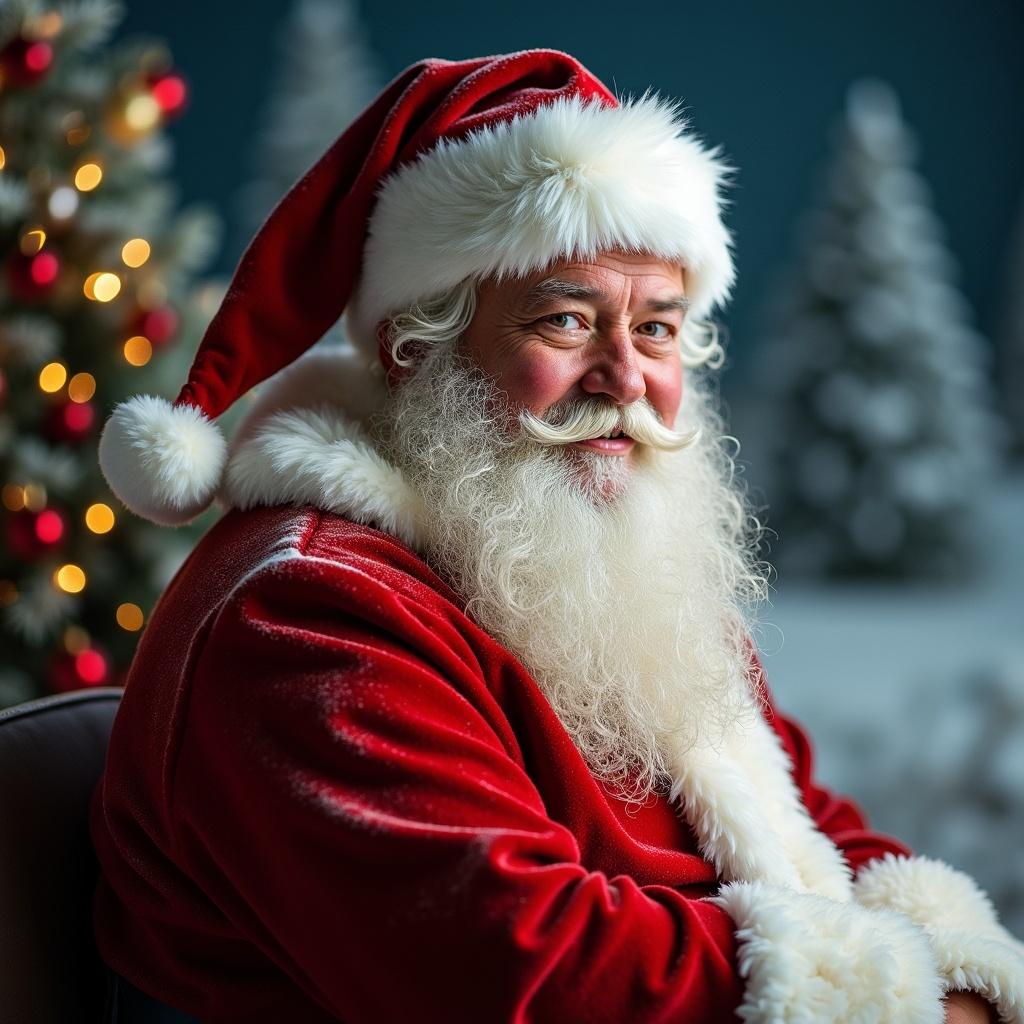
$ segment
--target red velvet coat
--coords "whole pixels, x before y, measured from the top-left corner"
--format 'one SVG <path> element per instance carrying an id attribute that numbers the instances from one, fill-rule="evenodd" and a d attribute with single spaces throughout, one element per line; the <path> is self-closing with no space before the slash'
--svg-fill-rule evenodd
<path id="1" fill-rule="evenodd" d="M 393 536 L 321 507 L 279 505 L 228 513 L 204 538 L 160 601 L 143 636 L 111 739 L 107 770 L 93 806 L 93 834 L 103 873 L 96 900 L 96 932 L 104 959 L 138 987 L 207 1021 L 374 1024 L 553 1024 L 729 1021 L 743 999 L 745 1019 L 769 1021 L 802 1005 L 814 1019 L 849 1019 L 838 1012 L 815 1017 L 813 1007 L 879 1005 L 877 1020 L 935 1020 L 941 982 L 924 928 L 886 910 L 896 888 L 929 872 L 931 862 L 881 856 L 907 852 L 898 843 L 869 832 L 855 807 L 814 784 L 807 740 L 797 727 L 776 713 L 758 741 L 766 752 L 762 772 L 721 765 L 721 777 L 741 779 L 740 789 L 715 791 L 717 770 L 691 778 L 676 804 L 664 796 L 633 814 L 596 783 L 533 679 L 511 654 L 473 624 L 455 596 L 412 549 Z M 802 809 L 784 809 L 788 770 L 812 822 L 843 854 L 821 839 Z M 302 493 L 279 478 L 263 498 L 296 501 Z M 777 844 L 792 881 L 768 857 Z M 963 906 L 980 920 L 984 908 L 965 894 Z M 852 887 L 843 860 L 867 882 Z M 744 806 L 729 805 L 729 792 L 746 794 Z M 851 979 L 831 978 L 845 963 Z"/>

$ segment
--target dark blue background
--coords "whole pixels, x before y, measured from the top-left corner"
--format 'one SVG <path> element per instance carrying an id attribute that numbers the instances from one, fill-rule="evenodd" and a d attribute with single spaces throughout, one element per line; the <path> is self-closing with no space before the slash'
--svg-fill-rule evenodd
<path id="1" fill-rule="evenodd" d="M 920 168 L 933 188 L 935 205 L 963 271 L 962 284 L 983 332 L 993 334 L 1007 289 L 1006 266 L 1013 228 L 1024 192 L 1024 2 L 1007 0 L 917 3 L 851 2 L 674 4 L 656 2 L 595 6 L 538 0 L 507 4 L 463 2 L 434 5 L 411 0 L 362 6 L 363 24 L 387 76 L 424 56 L 463 57 L 541 46 L 569 50 L 619 92 L 640 92 L 650 86 L 687 102 L 695 129 L 711 142 L 720 143 L 739 170 L 728 220 L 736 235 L 739 282 L 728 318 L 733 355 L 748 352 L 774 271 L 792 252 L 794 219 L 811 197 L 828 145 L 828 126 L 841 107 L 847 83 L 862 75 L 879 75 L 895 85 L 920 142 Z M 177 144 L 177 173 L 185 199 L 211 200 L 231 221 L 233 193 L 249 172 L 249 155 L 275 61 L 274 35 L 288 9 L 287 0 L 249 0 L 243 3 L 132 0 L 121 34 L 154 33 L 167 40 L 192 87 L 191 109 L 173 131 Z M 230 272 L 240 253 L 230 241 L 221 255 L 220 270 Z"/>

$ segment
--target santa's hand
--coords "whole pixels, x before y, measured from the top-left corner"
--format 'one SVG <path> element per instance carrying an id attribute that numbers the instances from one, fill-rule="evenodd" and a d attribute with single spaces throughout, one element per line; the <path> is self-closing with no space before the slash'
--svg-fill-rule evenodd
<path id="1" fill-rule="evenodd" d="M 946 1024 L 993 1024 L 998 1020 L 994 1008 L 989 1003 L 975 993 L 965 992 L 952 992 L 945 998 Z"/>

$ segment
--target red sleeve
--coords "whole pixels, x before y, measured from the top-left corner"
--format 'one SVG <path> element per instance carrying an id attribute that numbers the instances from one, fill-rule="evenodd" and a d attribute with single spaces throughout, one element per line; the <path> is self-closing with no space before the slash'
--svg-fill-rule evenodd
<path id="1" fill-rule="evenodd" d="M 731 1020 L 740 996 L 732 921 L 722 909 L 674 890 L 587 870 L 570 831 L 547 817 L 539 793 L 473 693 L 481 684 L 445 629 L 392 590 L 330 579 L 337 567 L 325 566 L 320 574 L 286 563 L 247 581 L 220 615 L 199 658 L 171 796 L 178 858 L 229 919 L 328 1011 L 350 1024 L 408 1021 L 429 1024 L 716 1022 Z"/>
<path id="2" fill-rule="evenodd" d="M 801 727 L 772 708 L 770 712 L 772 723 L 792 761 L 794 778 L 805 805 L 820 830 L 828 836 L 842 852 L 855 873 L 869 861 L 889 853 L 909 856 L 910 850 L 895 839 L 870 830 L 864 813 L 848 798 L 834 794 L 816 782 L 813 773 L 813 752 L 810 740 Z"/>

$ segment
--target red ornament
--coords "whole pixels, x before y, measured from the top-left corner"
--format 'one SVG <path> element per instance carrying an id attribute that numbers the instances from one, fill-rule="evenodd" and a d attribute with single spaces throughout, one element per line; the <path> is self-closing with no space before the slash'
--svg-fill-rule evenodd
<path id="1" fill-rule="evenodd" d="M 10 514 L 7 521 L 6 535 L 9 549 L 18 558 L 24 561 L 33 561 L 58 547 L 66 533 L 66 522 L 62 514 L 53 509 L 45 509 L 39 512 L 24 510 Z"/>
<path id="2" fill-rule="evenodd" d="M 34 40 L 16 37 L 0 50 L 0 67 L 5 81 L 13 85 L 23 87 L 35 84 L 44 78 L 52 66 L 54 53 L 51 44 L 43 40 Z"/>
<path id="3" fill-rule="evenodd" d="M 47 416 L 45 427 L 45 433 L 51 440 L 76 445 L 82 443 L 90 437 L 96 424 L 96 409 L 92 402 L 77 403 L 67 400 L 55 402 L 51 407 Z"/>
<path id="4" fill-rule="evenodd" d="M 188 98 L 188 90 L 185 82 L 179 75 L 172 73 L 166 73 L 150 78 L 148 82 L 151 94 L 166 117 L 174 116 L 182 111 Z"/>
<path id="5" fill-rule="evenodd" d="M 142 335 L 146 337 L 155 349 L 165 346 L 172 340 L 177 331 L 179 324 L 179 317 L 175 309 L 169 305 L 165 305 L 152 310 L 141 311 L 134 317 L 129 326 L 130 335 Z"/>
<path id="6" fill-rule="evenodd" d="M 60 270 L 60 262 L 56 254 L 49 250 L 44 250 L 30 255 L 15 252 L 8 258 L 7 269 L 8 279 L 12 292 L 17 299 L 26 302 L 38 302 L 47 298 L 57 280 Z"/>
<path id="7" fill-rule="evenodd" d="M 91 686 L 100 686 L 105 684 L 110 676 L 110 665 L 106 654 L 99 648 L 90 646 L 74 654 L 69 653 L 63 650 L 54 656 L 49 665 L 49 681 L 51 690 L 57 692 L 65 692 Z"/>
<path id="8" fill-rule="evenodd" d="M 58 544 L 64 535 L 65 531 L 65 524 L 62 515 L 54 509 L 45 509 L 36 516 L 34 527 L 36 536 L 40 543 L 46 547 L 52 547 Z"/>

